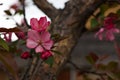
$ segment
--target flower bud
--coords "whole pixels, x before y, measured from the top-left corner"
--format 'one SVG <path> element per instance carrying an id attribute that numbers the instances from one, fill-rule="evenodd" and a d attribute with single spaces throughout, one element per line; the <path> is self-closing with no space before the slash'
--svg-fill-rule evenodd
<path id="1" fill-rule="evenodd" d="M 21 54 L 21 58 L 23 59 L 27 59 L 30 58 L 30 53 L 29 52 L 25 52 Z"/>
<path id="2" fill-rule="evenodd" d="M 51 55 L 52 57 L 52 53 L 50 51 L 46 51 L 42 53 L 40 57 L 44 60 L 48 59 Z"/>

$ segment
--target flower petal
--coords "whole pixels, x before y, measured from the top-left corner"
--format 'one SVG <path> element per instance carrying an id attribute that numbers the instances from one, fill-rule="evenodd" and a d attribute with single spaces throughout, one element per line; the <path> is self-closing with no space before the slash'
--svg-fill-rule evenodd
<path id="1" fill-rule="evenodd" d="M 30 39 L 27 39 L 27 44 L 25 45 L 29 48 L 34 48 L 39 44 L 34 41 Z"/>
<path id="2" fill-rule="evenodd" d="M 45 17 L 41 17 L 38 22 L 40 26 L 42 26 L 46 24 L 47 22 L 47 18 Z"/>
<path id="3" fill-rule="evenodd" d="M 97 35 L 99 39 L 102 40 L 103 38 L 103 36 L 104 28 L 102 28 L 95 34 L 95 38 Z"/>
<path id="4" fill-rule="evenodd" d="M 113 41 L 115 38 L 113 34 L 113 33 L 114 32 L 108 31 L 106 33 L 106 40 L 108 40 Z"/>
<path id="5" fill-rule="evenodd" d="M 41 47 L 43 46 L 38 45 L 40 46 L 37 46 L 35 50 L 37 52 L 35 53 L 42 52 L 45 50 Z"/>
<path id="6" fill-rule="evenodd" d="M 116 28 L 114 28 L 113 32 L 116 33 L 120 33 L 120 30 Z"/>
<path id="7" fill-rule="evenodd" d="M 41 17 L 38 22 L 39 23 L 39 27 L 41 27 L 41 30 L 45 30 L 50 24 L 50 22 L 46 20 L 48 19 L 45 17 Z"/>
<path id="8" fill-rule="evenodd" d="M 41 40 L 43 43 L 50 40 L 50 33 L 46 31 L 42 31 L 40 36 L 41 38 Z"/>
<path id="9" fill-rule="evenodd" d="M 38 29 L 39 25 L 37 18 L 32 18 L 30 21 L 31 28 L 34 30 L 38 30 L 39 28 Z"/>
<path id="10" fill-rule="evenodd" d="M 53 45 L 53 41 L 51 40 L 50 40 L 46 42 L 44 44 L 43 42 L 43 47 L 48 50 L 50 50 Z"/>
<path id="11" fill-rule="evenodd" d="M 38 42 L 36 41 L 40 40 L 40 36 L 38 32 L 34 30 L 29 30 L 28 33 L 28 38 L 32 40 Z"/>

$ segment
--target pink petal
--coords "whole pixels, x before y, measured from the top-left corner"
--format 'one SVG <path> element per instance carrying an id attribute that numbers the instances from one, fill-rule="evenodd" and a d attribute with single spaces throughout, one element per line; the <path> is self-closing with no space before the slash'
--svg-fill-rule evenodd
<path id="1" fill-rule="evenodd" d="M 39 44 L 34 41 L 30 39 L 27 39 L 26 47 L 27 46 L 29 48 L 34 48 Z"/>
<path id="2" fill-rule="evenodd" d="M 42 26 L 46 24 L 47 22 L 47 18 L 45 17 L 41 17 L 38 22 L 40 26 Z"/>
<path id="3" fill-rule="evenodd" d="M 47 23 L 47 18 L 45 17 L 41 17 L 38 22 L 39 22 L 39 26 L 43 29 L 41 30 L 45 30 L 50 24 L 49 20 Z"/>
<path id="4" fill-rule="evenodd" d="M 37 18 L 32 18 L 30 21 L 31 28 L 34 30 L 38 30 L 39 28 L 38 29 L 39 25 Z"/>
<path id="5" fill-rule="evenodd" d="M 109 31 L 107 31 L 106 34 L 106 39 L 112 41 L 115 39 L 114 34 L 113 36 L 113 32 Z"/>
<path id="6" fill-rule="evenodd" d="M 48 22 L 43 25 L 43 30 L 46 30 L 47 28 L 50 24 L 50 22 Z"/>
<path id="7" fill-rule="evenodd" d="M 120 30 L 116 28 L 114 28 L 113 32 L 116 33 L 120 33 Z"/>
<path id="8" fill-rule="evenodd" d="M 103 38 L 103 36 L 104 28 L 102 28 L 95 34 L 95 38 L 97 35 L 99 39 L 102 40 Z"/>
<path id="9" fill-rule="evenodd" d="M 103 36 L 101 32 L 98 36 L 98 37 L 101 41 L 103 38 Z"/>
<path id="10" fill-rule="evenodd" d="M 42 52 L 45 50 L 41 47 L 43 46 L 38 45 L 40 46 L 37 46 L 35 50 L 37 52 L 35 53 Z"/>
<path id="11" fill-rule="evenodd" d="M 53 45 L 53 41 L 51 40 L 50 40 L 46 42 L 44 44 L 43 42 L 43 47 L 48 50 L 50 50 Z"/>
<path id="12" fill-rule="evenodd" d="M 29 30 L 28 33 L 28 38 L 32 40 L 38 42 L 36 41 L 40 40 L 40 36 L 38 32 L 34 30 Z"/>
<path id="13" fill-rule="evenodd" d="M 41 36 L 40 34 L 41 40 L 43 43 L 50 40 L 50 33 L 46 31 L 41 32 Z"/>

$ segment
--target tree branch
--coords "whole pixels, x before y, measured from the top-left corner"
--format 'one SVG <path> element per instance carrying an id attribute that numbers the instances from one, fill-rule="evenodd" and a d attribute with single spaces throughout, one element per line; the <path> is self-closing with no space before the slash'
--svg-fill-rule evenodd
<path id="1" fill-rule="evenodd" d="M 58 15 L 59 11 L 58 9 L 57 9 L 51 4 L 46 0 L 33 0 L 33 1 L 37 7 L 43 11 L 46 15 L 52 19 L 56 19 L 54 18 Z"/>
<path id="2" fill-rule="evenodd" d="M 87 74 L 85 73 L 89 74 L 93 74 L 99 76 L 100 76 L 101 80 L 105 80 L 103 76 L 107 76 L 107 74 L 106 73 L 102 73 L 94 71 L 87 70 L 82 68 L 79 68 L 76 64 L 69 60 L 68 63 L 69 63 L 78 70 L 79 70 L 80 74 Z"/>
<path id="3" fill-rule="evenodd" d="M 27 21 L 26 17 L 25 8 L 25 0 L 22 0 L 21 3 L 23 7 L 23 13 L 24 21 L 27 27 L 30 28 L 30 26 Z"/>

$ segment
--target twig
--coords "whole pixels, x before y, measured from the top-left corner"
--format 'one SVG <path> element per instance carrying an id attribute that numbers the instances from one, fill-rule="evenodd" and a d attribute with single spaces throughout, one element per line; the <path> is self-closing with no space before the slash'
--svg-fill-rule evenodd
<path id="1" fill-rule="evenodd" d="M 28 65 L 24 72 L 23 71 L 23 75 L 22 75 L 20 80 L 26 80 L 26 79 L 28 75 L 29 74 L 27 74 L 30 68 L 32 62 L 31 58 L 28 63 Z"/>
<path id="2" fill-rule="evenodd" d="M 38 72 L 40 67 L 44 61 L 40 60 L 39 60 L 37 65 L 36 66 L 34 71 L 31 77 L 31 80 L 33 80 L 35 76 Z"/>
<path id="3" fill-rule="evenodd" d="M 84 73 L 93 74 L 99 76 L 100 76 L 101 80 L 105 80 L 103 76 L 107 76 L 107 74 L 105 73 L 100 73 L 93 71 L 84 70 L 80 68 L 74 63 L 72 61 L 68 61 L 68 64 L 69 62 L 72 66 L 73 64 L 73 68 L 74 67 L 78 70 L 79 70 L 81 74 L 86 74 Z"/>
<path id="4" fill-rule="evenodd" d="M 34 57 L 29 64 L 27 69 L 22 73 L 24 73 L 21 78 L 21 80 L 29 80 L 30 79 L 30 75 L 31 77 L 33 72 L 35 69 L 36 64 L 37 66 L 37 61 L 38 61 L 37 57 Z"/>
<path id="5" fill-rule="evenodd" d="M 24 21 L 27 27 L 30 28 L 30 26 L 27 21 L 26 17 L 25 8 L 25 0 L 22 1 L 23 9 L 23 13 Z"/>

